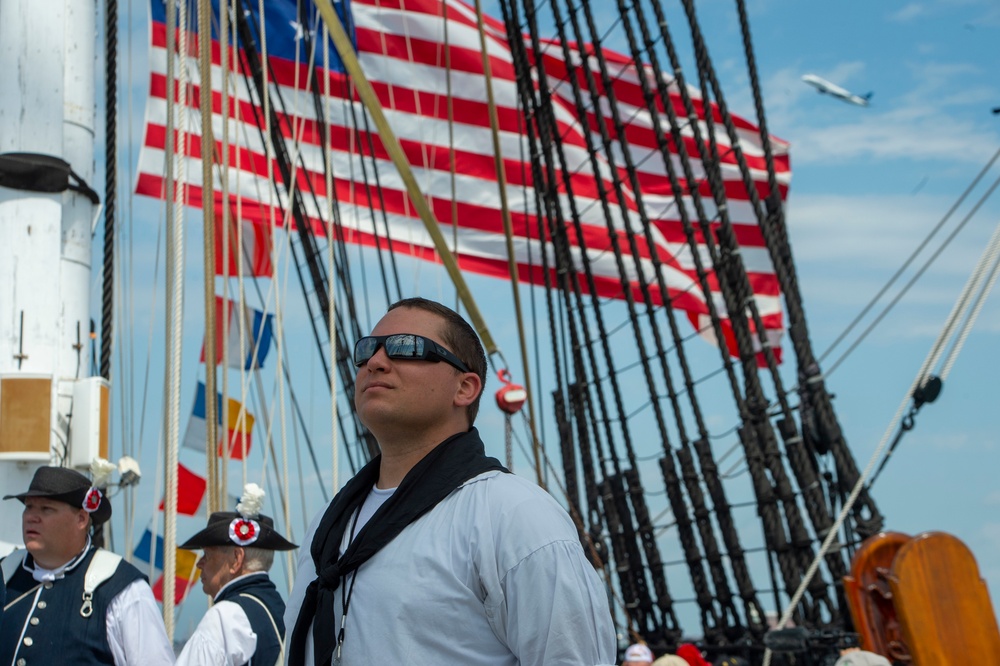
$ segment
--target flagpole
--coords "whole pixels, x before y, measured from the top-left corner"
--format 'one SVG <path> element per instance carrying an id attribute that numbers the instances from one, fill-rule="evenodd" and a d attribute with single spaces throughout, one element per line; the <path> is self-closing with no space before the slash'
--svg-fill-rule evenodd
<path id="1" fill-rule="evenodd" d="M 330 0 L 316 0 L 316 5 L 330 31 L 330 35 L 339 55 L 378 131 L 379 136 L 391 159 L 398 171 L 410 198 L 434 243 L 436 249 L 487 351 L 491 355 L 499 351 L 461 273 L 454 255 L 449 247 L 436 218 L 426 201 L 413 173 L 408 160 L 395 134 L 389 125 L 376 94 L 362 70 L 352 43 L 332 5 Z"/>

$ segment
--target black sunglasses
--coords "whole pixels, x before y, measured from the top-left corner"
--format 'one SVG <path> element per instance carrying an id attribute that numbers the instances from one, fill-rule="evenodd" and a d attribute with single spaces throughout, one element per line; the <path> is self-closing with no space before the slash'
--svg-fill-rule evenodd
<path id="1" fill-rule="evenodd" d="M 353 361 L 356 366 L 360 367 L 367 363 L 380 347 L 384 347 L 386 354 L 390 359 L 399 360 L 425 360 L 433 362 L 445 361 L 462 372 L 471 372 L 464 362 L 459 359 L 456 355 L 432 339 L 417 334 L 393 334 L 384 336 L 367 336 L 358 340 L 354 349 Z"/>

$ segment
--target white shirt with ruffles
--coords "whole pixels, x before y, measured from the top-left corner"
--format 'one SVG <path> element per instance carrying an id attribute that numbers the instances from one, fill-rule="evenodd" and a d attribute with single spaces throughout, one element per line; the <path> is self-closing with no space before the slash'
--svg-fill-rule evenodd
<path id="1" fill-rule="evenodd" d="M 229 601 L 220 601 L 210 607 L 186 643 L 176 662 L 177 666 L 241 666 L 249 662 L 256 650 L 257 636 L 251 626 L 248 616 L 239 604 Z M 267 572 L 254 572 L 235 578 L 220 589 L 215 599 L 228 587 L 250 575 L 267 576 Z"/>
<path id="2" fill-rule="evenodd" d="M 174 654 L 166 633 L 161 613 L 148 583 L 141 579 L 130 583 L 110 601 L 106 614 L 106 636 L 116 666 L 168 666 L 174 663 Z M 50 570 L 36 564 L 32 567 L 24 566 L 37 582 L 48 582 L 62 579 L 67 571 L 75 567 L 91 548 L 90 536 L 83 551 L 64 565 Z"/>

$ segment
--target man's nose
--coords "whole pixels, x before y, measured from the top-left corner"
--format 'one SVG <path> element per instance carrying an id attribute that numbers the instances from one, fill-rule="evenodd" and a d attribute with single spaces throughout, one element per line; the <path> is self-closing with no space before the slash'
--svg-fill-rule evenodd
<path id="1" fill-rule="evenodd" d="M 379 345 L 375 352 L 368 360 L 365 365 L 367 367 L 372 370 L 387 367 L 390 361 L 390 359 L 386 353 L 384 345 Z"/>

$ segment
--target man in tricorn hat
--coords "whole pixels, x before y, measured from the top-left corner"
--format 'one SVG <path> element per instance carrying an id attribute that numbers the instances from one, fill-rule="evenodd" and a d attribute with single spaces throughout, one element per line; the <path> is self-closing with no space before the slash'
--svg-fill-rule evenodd
<path id="1" fill-rule="evenodd" d="M 26 549 L 15 551 L 0 562 L 9 598 L 0 627 L 0 664 L 115 664 L 119 666 L 139 664 L 172 664 L 173 652 L 149 584 L 141 572 L 114 553 L 92 546 L 91 527 L 107 522 L 113 510 L 97 473 L 93 482 L 79 472 L 63 467 L 42 467 L 37 470 L 26 493 L 5 496 L 4 500 L 17 499 L 23 503 L 22 536 Z"/>
<path id="2" fill-rule="evenodd" d="M 264 492 L 255 484 L 248 484 L 235 512 L 214 512 L 209 518 L 207 527 L 179 546 L 184 549 L 204 551 L 197 564 L 201 572 L 203 590 L 215 600 L 179 655 L 177 665 L 188 666 L 218 664 L 275 664 L 283 657 L 284 615 L 285 605 L 267 573 L 273 562 L 274 550 L 290 550 L 297 547 L 275 531 L 272 519 L 260 513 Z"/>

